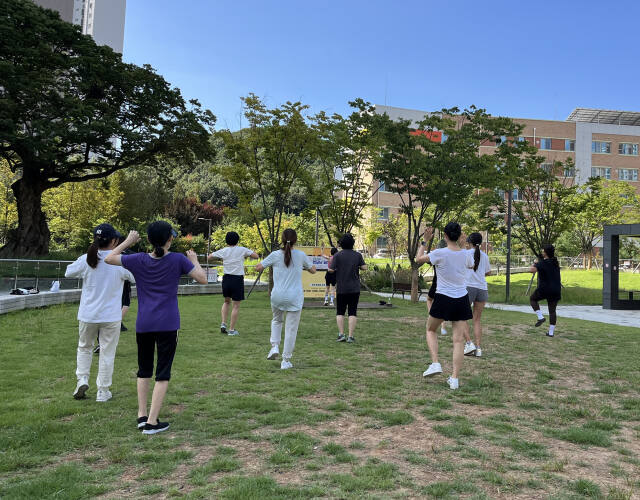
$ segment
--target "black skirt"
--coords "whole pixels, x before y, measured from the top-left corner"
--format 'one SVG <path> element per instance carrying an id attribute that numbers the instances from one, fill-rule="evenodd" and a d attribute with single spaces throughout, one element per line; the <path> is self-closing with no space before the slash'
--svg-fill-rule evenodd
<path id="1" fill-rule="evenodd" d="M 432 317 L 446 321 L 462 321 L 471 320 L 473 316 L 469 300 L 468 294 L 458 298 L 452 298 L 442 294 L 436 293 L 434 300 L 429 313 Z"/>

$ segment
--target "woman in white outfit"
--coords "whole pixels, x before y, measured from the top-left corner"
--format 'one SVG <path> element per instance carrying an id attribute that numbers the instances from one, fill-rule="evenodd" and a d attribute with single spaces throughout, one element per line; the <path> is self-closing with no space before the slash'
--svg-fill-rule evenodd
<path id="1" fill-rule="evenodd" d="M 74 399 L 84 399 L 88 389 L 93 347 L 99 334 L 99 368 L 96 382 L 97 390 L 96 402 L 107 402 L 112 396 L 110 389 L 114 364 L 115 354 L 119 339 L 122 315 L 121 308 L 123 288 L 125 280 L 134 281 L 133 275 L 125 269 L 108 265 L 104 261 L 105 257 L 118 245 L 119 235 L 110 224 L 101 224 L 94 231 L 94 240 L 87 252 L 66 268 L 65 278 L 81 278 L 83 282 L 80 304 L 78 312 L 79 328 L 79 338 L 77 352 L 77 384 L 73 395 Z"/>
<path id="2" fill-rule="evenodd" d="M 425 245 L 420 246 L 416 261 L 421 264 L 427 262 L 432 264 L 437 270 L 437 288 L 434 300 L 430 310 L 427 325 L 427 342 L 432 362 L 422 376 L 429 377 L 442 373 L 442 367 L 438 360 L 438 339 L 436 331 L 444 321 L 451 321 L 453 329 L 453 365 L 452 374 L 447 381 L 451 389 L 459 389 L 459 372 L 463 361 L 464 339 L 468 326 L 467 321 L 473 318 L 466 286 L 466 272 L 468 267 L 473 267 L 473 259 L 471 255 L 459 247 L 458 240 L 461 234 L 461 226 L 455 222 L 450 222 L 444 228 L 445 240 L 448 247 L 434 250 L 427 255 Z M 429 239 L 425 233 L 425 240 Z"/>
<path id="3" fill-rule="evenodd" d="M 471 339 L 467 329 L 466 340 L 464 351 L 464 355 L 469 356 L 482 357 L 481 343 L 482 335 L 482 328 L 481 319 L 483 310 L 488 299 L 488 286 L 485 277 L 491 274 L 490 264 L 488 255 L 479 248 L 482 243 L 482 234 L 475 232 L 470 234 L 467 240 L 467 249 L 473 257 L 473 267 L 467 270 L 467 289 L 469 296 L 469 300 L 472 306 L 474 336 L 475 344 Z"/>
<path id="4" fill-rule="evenodd" d="M 293 354 L 304 296 L 302 285 L 302 271 L 306 270 L 313 274 L 317 271 L 305 253 L 299 250 L 294 250 L 293 247 L 297 241 L 297 233 L 292 229 L 285 229 L 282 234 L 282 240 L 283 250 L 274 251 L 256 266 L 258 273 L 269 266 L 273 267 L 273 277 L 274 285 L 271 295 L 271 303 L 273 315 L 271 326 L 271 349 L 266 359 L 274 360 L 278 358 L 283 322 L 285 325 L 285 334 L 284 349 L 282 355 L 281 369 L 288 369 L 293 367 L 290 361 Z"/>

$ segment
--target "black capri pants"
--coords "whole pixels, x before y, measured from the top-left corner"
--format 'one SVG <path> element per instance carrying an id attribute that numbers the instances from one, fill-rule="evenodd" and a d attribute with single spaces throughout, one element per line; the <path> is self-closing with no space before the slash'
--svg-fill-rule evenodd
<path id="1" fill-rule="evenodd" d="M 122 306 L 125 307 L 123 306 L 129 307 L 130 305 L 131 289 L 131 282 L 125 279 L 123 287 L 122 302 Z"/>
<path id="2" fill-rule="evenodd" d="M 168 381 L 171 377 L 171 369 L 177 346 L 178 339 L 178 335 L 177 331 L 164 331 L 160 332 L 136 332 L 136 338 L 138 349 L 138 367 L 137 378 L 150 378 L 153 374 L 155 351 L 157 345 L 157 360 L 155 381 Z"/>
<path id="3" fill-rule="evenodd" d="M 338 316 L 344 316 L 346 311 L 348 310 L 348 316 L 357 316 L 357 308 L 359 300 L 360 293 L 358 292 L 356 293 L 343 293 L 345 294 L 337 293 L 336 296 L 336 307 Z"/>
<path id="4" fill-rule="evenodd" d="M 557 321 L 556 308 L 558 303 L 560 299 L 559 297 L 548 297 L 541 293 L 539 289 L 536 289 L 530 297 L 530 303 L 534 311 L 540 310 L 539 301 L 543 300 L 547 300 L 548 307 L 549 313 L 549 321 L 550 325 L 556 325 Z"/>

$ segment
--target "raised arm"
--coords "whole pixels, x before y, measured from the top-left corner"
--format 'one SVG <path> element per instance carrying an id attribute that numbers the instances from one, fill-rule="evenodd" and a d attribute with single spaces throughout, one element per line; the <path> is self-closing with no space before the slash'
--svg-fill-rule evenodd
<path id="1" fill-rule="evenodd" d="M 207 284 L 207 276 L 205 272 L 200 265 L 198 261 L 196 252 L 191 249 L 186 252 L 186 255 L 189 260 L 194 266 L 188 275 L 196 281 L 201 284 Z"/>
<path id="2" fill-rule="evenodd" d="M 126 239 L 111 252 L 107 256 L 105 259 L 105 263 L 112 265 L 116 265 L 121 266 L 121 255 L 125 250 L 139 241 L 140 241 L 140 237 L 137 231 L 133 230 L 129 232 L 129 233 Z"/>
<path id="3" fill-rule="evenodd" d="M 418 264 L 431 263 L 430 259 L 427 252 L 426 242 L 431 240 L 433 236 L 433 228 L 427 228 L 423 235 L 423 239 L 417 253 L 416 257 L 416 261 Z"/>

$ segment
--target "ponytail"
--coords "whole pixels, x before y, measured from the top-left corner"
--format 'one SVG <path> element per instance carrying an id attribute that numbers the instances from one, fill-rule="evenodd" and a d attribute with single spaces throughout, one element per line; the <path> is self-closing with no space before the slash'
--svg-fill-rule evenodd
<path id="1" fill-rule="evenodd" d="M 285 229 L 282 234 L 282 242 L 284 246 L 284 262 L 287 268 L 290 266 L 292 258 L 292 249 L 293 245 L 297 242 L 297 233 L 292 229 Z"/>
<path id="2" fill-rule="evenodd" d="M 87 263 L 91 268 L 96 269 L 98 262 L 98 239 L 94 237 L 94 242 L 90 245 L 87 251 L 87 255 L 86 259 Z"/>
<path id="3" fill-rule="evenodd" d="M 480 247 L 479 245 L 475 245 L 474 256 L 474 268 L 473 266 L 474 273 L 478 269 L 480 261 L 481 254 L 480 251 Z"/>
<path id="4" fill-rule="evenodd" d="M 160 246 L 156 246 L 155 248 L 154 246 L 154 252 L 155 256 L 159 258 L 163 256 L 164 254 L 164 248 Z"/>
<path id="5" fill-rule="evenodd" d="M 110 239 L 100 237 L 96 235 L 94 236 L 94 240 L 87 250 L 87 255 L 86 259 L 87 263 L 90 267 L 94 269 L 97 267 L 99 259 L 98 256 L 98 250 L 108 247 L 110 243 Z"/>
<path id="6" fill-rule="evenodd" d="M 478 269 L 480 261 L 481 255 L 480 246 L 482 242 L 482 236 L 479 232 L 471 233 L 467 239 L 467 242 L 474 246 L 474 268 L 473 266 L 474 273 Z"/>
<path id="7" fill-rule="evenodd" d="M 556 256 L 555 255 L 555 249 L 553 245 L 549 244 L 543 246 L 543 249 L 547 257 L 551 260 L 554 265 L 558 268 L 560 267 L 559 262 Z"/>

